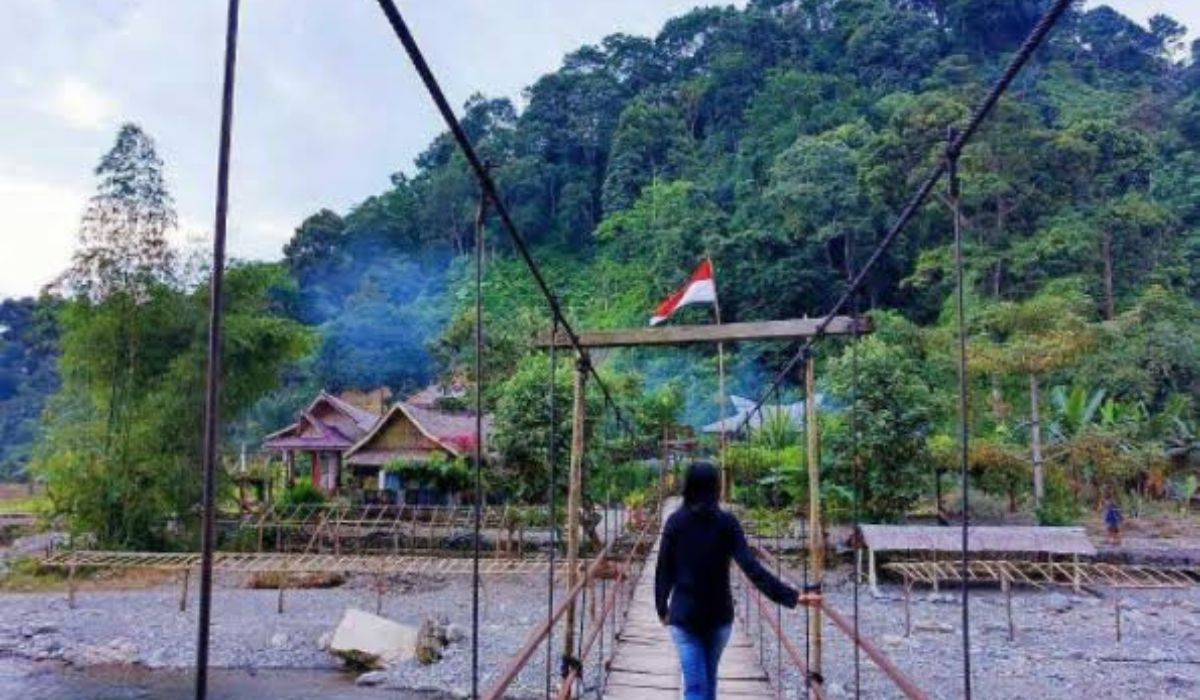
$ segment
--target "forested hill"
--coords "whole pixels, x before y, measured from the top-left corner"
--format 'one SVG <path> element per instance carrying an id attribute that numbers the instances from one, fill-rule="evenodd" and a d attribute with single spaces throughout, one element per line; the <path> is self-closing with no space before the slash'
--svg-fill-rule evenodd
<path id="1" fill-rule="evenodd" d="M 461 112 L 466 131 L 492 165 L 513 216 L 583 325 L 643 324 L 652 306 L 708 252 L 715 262 L 726 319 L 783 318 L 822 312 L 842 290 L 848 250 L 862 257 L 913 191 L 922 167 L 941 155 L 947 127 L 962 121 L 1040 15 L 1046 2 L 847 0 L 832 2 L 755 0 L 746 9 L 704 8 L 669 21 L 654 39 L 617 34 L 567 55 L 561 68 L 530 85 L 519 114 L 510 100 L 473 96 Z M 1197 295 L 1200 207 L 1200 67 L 1182 44 L 1183 27 L 1161 16 L 1144 29 L 1108 7 L 1068 16 L 962 160 L 969 263 L 977 303 L 1026 300 L 1053 286 L 1088 296 L 1088 318 L 1109 319 L 1136 307 L 1151 284 L 1191 311 Z M 445 262 L 470 250 L 478 188 L 448 135 L 442 134 L 389 189 L 342 215 L 322 210 L 301 224 L 284 255 L 305 296 L 305 322 L 326 324 L 315 370 L 324 385 L 415 385 L 463 354 L 470 324 L 455 315 L 464 300 L 440 274 Z M 948 220 L 943 205 L 929 206 L 873 274 L 866 305 L 895 309 L 920 324 L 936 322 L 946 299 Z M 502 230 L 489 231 L 489 305 L 504 322 L 492 330 L 493 352 L 512 351 L 544 316 Z M 422 360 L 449 318 L 433 363 Z"/>
<path id="2" fill-rule="evenodd" d="M 672 19 L 654 39 L 617 34 L 565 56 L 562 67 L 528 86 L 520 112 L 509 99 L 472 96 L 461 112 L 466 131 L 492 166 L 513 217 L 581 326 L 643 325 L 653 305 L 707 254 L 715 261 L 724 317 L 739 320 L 817 315 L 841 292 L 847 268 L 863 258 L 910 195 L 922 170 L 941 155 L 947 128 L 962 121 L 1043 11 L 1045 0 L 752 0 L 745 9 L 709 7 Z M 1161 15 L 1146 30 L 1108 7 L 1070 13 L 962 158 L 971 312 L 979 334 L 1000 341 L 1025 318 L 1047 316 L 1106 329 L 1114 337 L 1081 350 L 1070 367 L 1046 367 L 1056 381 L 1096 388 L 1155 409 L 1200 396 L 1200 344 L 1197 332 L 1200 265 L 1200 43 L 1185 48 L 1183 27 Z M 472 248 L 478 189 L 448 134 L 441 135 L 383 191 L 345 212 L 320 210 L 303 221 L 282 253 L 294 283 L 271 307 L 317 330 L 308 358 L 289 365 L 281 385 L 242 417 L 247 436 L 287 415 L 314 387 L 411 389 L 466 364 L 470 335 L 462 256 Z M 862 304 L 936 330 L 948 298 L 949 221 L 943 204 L 929 205 L 873 273 Z M 530 336 L 546 319 L 504 233 L 493 224 L 487 236 L 490 376 L 503 379 L 518 369 Z M 777 357 L 752 347 L 737 356 L 737 392 L 754 394 Z M 689 360 L 634 356 L 648 380 L 687 375 Z M 0 412 L 54 384 L 19 377 L 0 387 Z M 700 383 L 710 376 L 703 354 L 696 354 Z M 9 331 L 3 347 L 24 342 Z"/>

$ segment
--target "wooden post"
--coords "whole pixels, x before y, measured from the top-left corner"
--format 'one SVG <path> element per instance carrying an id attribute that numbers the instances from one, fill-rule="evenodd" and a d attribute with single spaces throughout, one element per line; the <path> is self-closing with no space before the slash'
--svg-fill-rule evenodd
<path id="1" fill-rule="evenodd" d="M 1081 573 L 1078 554 L 1073 554 L 1073 572 L 1072 583 L 1073 591 L 1076 595 L 1080 595 L 1082 592 L 1081 579 Z"/>
<path id="2" fill-rule="evenodd" d="M 585 395 L 587 372 L 587 366 L 581 357 L 577 362 L 574 378 L 574 386 L 569 484 L 567 511 L 567 590 L 573 590 L 577 583 L 579 572 L 579 514 L 582 498 L 582 466 L 584 446 L 585 411 Z M 574 658 L 576 605 L 573 600 L 567 608 L 565 617 L 564 640 L 564 655 Z"/>
<path id="3" fill-rule="evenodd" d="M 278 582 L 277 614 L 283 614 L 284 610 L 284 598 L 286 574 L 283 572 L 278 572 L 279 577 Z"/>
<path id="4" fill-rule="evenodd" d="M 1005 596 L 1008 630 L 1008 637 L 1010 642 L 1015 640 L 1015 629 L 1012 605 L 1012 584 L 1007 576 L 1002 576 L 1001 583 Z"/>
<path id="5" fill-rule="evenodd" d="M 186 612 L 187 607 L 190 573 L 190 569 L 184 569 L 182 573 L 181 594 L 179 604 L 179 612 Z"/>
<path id="6" fill-rule="evenodd" d="M 1115 622 L 1116 640 L 1118 643 L 1122 641 L 1121 610 L 1121 605 L 1119 591 L 1113 588 L 1114 600 Z"/>
<path id="7" fill-rule="evenodd" d="M 68 569 L 68 604 L 70 609 L 75 609 L 76 605 L 76 581 L 75 577 L 76 573 L 76 567 L 72 564 Z"/>
<path id="8" fill-rule="evenodd" d="M 807 438 L 809 497 L 809 547 L 811 580 L 820 585 L 823 579 L 825 544 L 822 526 L 820 495 L 820 453 L 815 381 L 815 360 L 810 352 L 806 360 L 805 369 L 806 403 L 805 419 Z M 811 653 L 810 671 L 819 675 L 822 671 L 822 612 L 818 606 L 810 610 L 809 623 L 809 634 Z"/>
<path id="9" fill-rule="evenodd" d="M 870 590 L 873 596 L 879 597 L 880 593 L 878 587 L 876 564 L 876 557 L 874 549 L 868 548 L 868 578 Z"/>
<path id="10" fill-rule="evenodd" d="M 904 603 L 905 625 L 905 637 L 911 637 L 911 596 L 913 583 L 912 579 L 906 576 L 904 580 Z"/>

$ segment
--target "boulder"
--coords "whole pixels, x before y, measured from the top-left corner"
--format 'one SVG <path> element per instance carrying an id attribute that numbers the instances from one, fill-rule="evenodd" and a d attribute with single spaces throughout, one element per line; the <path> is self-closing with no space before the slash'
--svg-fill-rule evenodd
<path id="1" fill-rule="evenodd" d="M 445 638 L 448 644 L 454 644 L 464 640 L 467 636 L 467 629 L 463 626 L 456 623 L 452 623 L 445 627 Z"/>
<path id="2" fill-rule="evenodd" d="M 443 651 L 447 643 L 446 631 L 440 621 L 430 618 L 424 621 L 417 636 L 415 655 L 418 662 L 423 665 L 429 665 L 440 661 L 443 655 Z"/>
<path id="3" fill-rule="evenodd" d="M 346 609 L 329 643 L 329 651 L 353 666 L 379 670 L 414 657 L 416 651 L 417 629 L 355 608 Z"/>
<path id="4" fill-rule="evenodd" d="M 934 620 L 935 621 L 919 621 L 913 624 L 913 628 L 918 631 L 945 633 L 950 633 L 954 632 L 954 627 L 949 624 Z"/>
<path id="5" fill-rule="evenodd" d="M 112 639 L 108 644 L 94 645 L 83 645 L 68 655 L 68 660 L 78 666 L 130 665 L 136 662 L 138 658 L 138 648 L 133 642 L 122 638 Z"/>
<path id="6" fill-rule="evenodd" d="M 382 685 L 388 681 L 388 673 L 384 671 L 371 671 L 360 675 L 355 679 L 355 684 L 359 686 L 364 686 L 373 687 Z"/>

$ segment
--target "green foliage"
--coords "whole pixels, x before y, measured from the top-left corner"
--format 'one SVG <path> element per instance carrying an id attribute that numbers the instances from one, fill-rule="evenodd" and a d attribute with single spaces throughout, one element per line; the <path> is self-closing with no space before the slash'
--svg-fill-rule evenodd
<path id="1" fill-rule="evenodd" d="M 306 505 L 320 505 L 326 502 L 325 495 L 308 481 L 298 481 L 295 485 L 285 491 L 280 501 L 280 507 L 292 507 Z"/>
<path id="2" fill-rule="evenodd" d="M 189 520 L 199 499 L 200 481 L 194 476 L 201 457 L 197 430 L 201 420 L 207 329 L 207 289 L 189 292 L 161 285 L 147 288 L 139 301 L 119 292 L 97 302 L 82 298 L 67 303 L 61 312 L 63 389 L 47 409 L 47 433 L 39 447 L 35 469 L 45 478 L 55 510 L 68 516 L 73 531 L 94 533 L 104 546 L 131 547 L 163 546 L 171 519 Z M 296 323 L 280 316 L 272 298 L 272 290 L 292 283 L 278 266 L 266 264 L 235 265 L 228 271 L 223 366 L 222 413 L 234 417 L 277 383 L 280 369 L 309 350 L 308 336 Z"/>
<path id="3" fill-rule="evenodd" d="M 1044 3 L 983 0 L 811 2 L 754 0 L 739 8 L 702 8 L 670 20 L 655 38 L 615 35 L 573 52 L 526 90 L 520 113 L 511 101 L 472 94 L 460 112 L 467 135 L 490 163 L 507 207 L 576 329 L 641 326 L 652 308 L 708 254 L 715 260 L 724 321 L 793 318 L 827 310 L 929 166 L 944 156 L 946 130 L 963 123 L 982 91 L 1044 9 Z M 961 155 L 970 333 L 972 468 L 987 491 L 1020 501 L 1016 445 L 1033 438 L 1031 399 L 1041 384 L 1073 388 L 1044 399 L 1048 464 L 1077 500 L 1148 470 L 1194 468 L 1200 386 L 1200 61 L 1178 64 L 1180 27 L 1163 16 L 1144 28 L 1108 7 L 1072 8 L 1049 44 Z M 128 124 L 101 165 L 70 282 L 77 297 L 8 305 L 0 316 L 0 477 L 25 470 L 32 440 L 56 505 L 110 541 L 131 546 L 157 542 L 160 516 L 190 514 L 195 499 L 205 288 L 179 272 L 165 238 L 175 217 L 153 141 Z M 475 380 L 472 269 L 478 187 L 449 134 L 441 133 L 385 190 L 344 211 L 318 210 L 299 224 L 280 265 L 231 270 L 224 415 L 232 444 L 251 443 L 289 419 L 315 389 L 392 387 L 400 395 L 436 377 Z M 880 331 L 860 344 L 858 386 L 844 347 L 822 369 L 826 510 L 850 513 L 855 458 L 848 406 L 857 407 L 867 517 L 895 519 L 927 489 L 942 446 L 928 436 L 952 434 L 955 375 L 949 217 L 935 197 L 871 271 L 860 304 L 876 313 Z M 495 489 L 529 501 L 544 498 L 548 471 L 547 364 L 532 351 L 532 338 L 548 330 L 544 299 L 493 216 L 484 228 L 484 402 L 496 413 L 499 463 L 488 475 Z M 621 379 L 642 439 L 717 419 L 715 352 L 692 349 L 619 351 L 598 361 Z M 732 455 L 754 479 L 736 480 L 748 499 L 803 501 L 806 480 L 794 436 L 769 429 Z M 754 394 L 793 348 L 745 343 L 727 352 L 731 393 Z M 564 354 L 557 384 L 559 465 L 566 463 L 571 370 Z M 597 459 L 637 488 L 628 452 Z M 589 438 L 604 436 L 595 395 L 589 391 Z M 709 323 L 708 308 L 690 308 L 678 322 Z M 642 403 L 641 384 L 656 391 Z"/>
<path id="4" fill-rule="evenodd" d="M 394 460 L 385 465 L 385 469 L 391 473 L 399 474 L 405 483 L 411 485 L 431 485 L 445 492 L 453 493 L 464 490 L 472 483 L 473 471 L 470 460 L 462 458 L 452 458 L 442 452 L 435 452 L 427 460 Z"/>
<path id="5" fill-rule="evenodd" d="M 822 468 L 832 483 L 847 489 L 854 489 L 854 460 L 859 459 L 861 466 L 861 511 L 865 520 L 888 521 L 900 518 L 925 490 L 933 462 L 926 440 L 939 417 L 937 399 L 923 372 L 924 352 L 907 322 L 884 316 L 880 321 L 880 333 L 860 340 L 856 349 L 852 346 L 844 348 L 840 356 L 830 360 L 826 369 L 831 393 L 842 410 L 828 417 L 826 430 L 827 462 Z"/>
<path id="6" fill-rule="evenodd" d="M 1063 526 L 1076 524 L 1081 514 L 1081 510 L 1078 501 L 1072 493 L 1067 478 L 1061 471 L 1053 469 L 1046 472 L 1045 495 L 1037 512 L 1038 524 L 1046 526 Z"/>

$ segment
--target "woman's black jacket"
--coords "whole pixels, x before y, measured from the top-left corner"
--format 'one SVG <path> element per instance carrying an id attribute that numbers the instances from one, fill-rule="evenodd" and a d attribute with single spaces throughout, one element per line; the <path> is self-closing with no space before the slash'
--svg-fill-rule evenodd
<path id="1" fill-rule="evenodd" d="M 735 561 L 759 590 L 773 601 L 791 608 L 797 605 L 798 592 L 771 574 L 757 559 L 749 547 L 740 524 L 735 516 L 712 506 L 693 508 L 683 505 L 668 518 L 662 537 L 656 568 L 655 590 L 657 614 L 670 624 L 694 631 L 703 631 L 730 624 L 733 619 L 733 603 L 730 582 L 730 561 Z"/>

